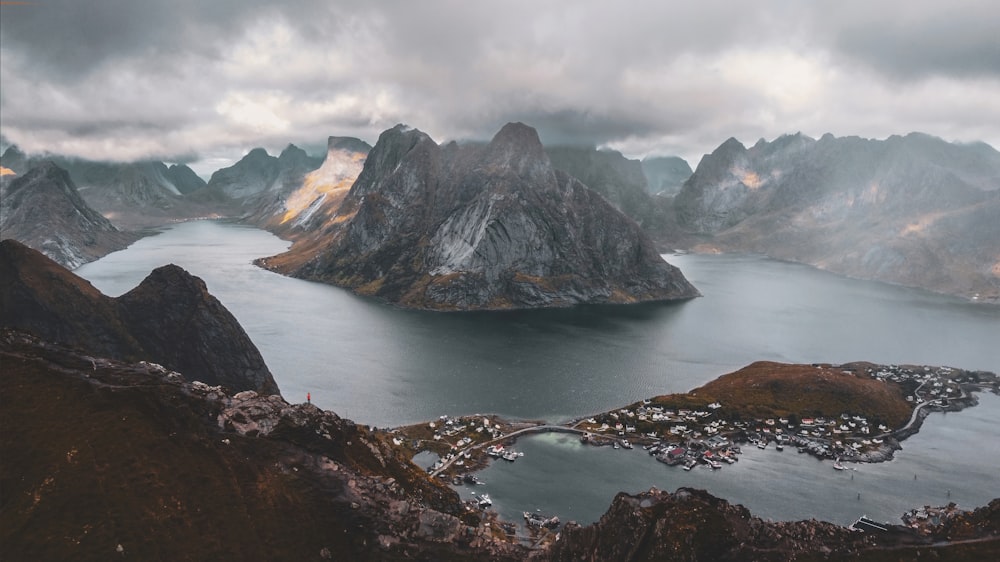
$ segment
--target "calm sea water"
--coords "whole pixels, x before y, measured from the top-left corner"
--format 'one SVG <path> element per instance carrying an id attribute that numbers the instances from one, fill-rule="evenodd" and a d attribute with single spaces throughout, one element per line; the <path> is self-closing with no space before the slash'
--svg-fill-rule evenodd
<path id="1" fill-rule="evenodd" d="M 748 363 L 761 359 L 794 362 L 872 362 L 930 364 L 1000 371 L 1000 307 L 983 307 L 955 298 L 884 284 L 846 279 L 805 266 L 750 256 L 667 256 L 705 296 L 682 303 L 491 313 L 446 314 L 408 311 L 358 297 L 334 287 L 284 277 L 253 267 L 252 259 L 282 252 L 289 244 L 261 230 L 216 220 L 177 224 L 76 271 L 103 292 L 114 297 L 136 286 L 153 268 L 172 262 L 205 279 L 210 291 L 238 318 L 270 366 L 286 400 L 302 402 L 309 391 L 315 404 L 376 428 L 423 421 L 447 414 L 497 413 L 508 417 L 559 421 L 603 411 L 657 394 L 687 391 Z M 973 507 L 1000 495 L 1000 445 L 996 445 L 1000 400 L 984 400 L 983 405 L 962 414 L 935 415 L 895 462 L 854 471 L 854 480 L 793 451 L 749 451 L 740 463 L 717 472 L 669 470 L 637 451 L 583 450 L 571 437 L 545 436 L 526 439 L 519 447 L 529 454 L 513 465 L 493 467 L 483 477 L 499 509 L 518 515 L 529 508 L 558 509 L 559 516 L 586 522 L 597 519 L 617 491 L 686 485 L 705 487 L 770 518 L 787 519 L 814 517 L 838 521 L 881 508 L 889 520 L 911 506 L 943 502 L 929 499 L 951 488 L 954 501 Z"/>

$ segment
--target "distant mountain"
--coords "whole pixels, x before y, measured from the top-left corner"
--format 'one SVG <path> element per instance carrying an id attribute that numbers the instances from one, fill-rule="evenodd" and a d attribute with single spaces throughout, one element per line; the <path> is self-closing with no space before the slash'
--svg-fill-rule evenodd
<path id="1" fill-rule="evenodd" d="M 117 298 L 104 296 L 89 283 L 38 252 L 14 240 L 3 240 L 0 245 L 0 326 L 27 331 L 54 342 L 80 347 L 92 353 L 122 360 L 154 362 L 181 373 L 190 380 L 200 380 L 210 385 L 222 384 L 235 391 L 250 390 L 276 395 L 278 388 L 258 351 L 236 320 L 215 297 L 209 294 L 203 281 L 173 264 L 157 268 L 135 289 Z"/>
<path id="2" fill-rule="evenodd" d="M 576 179 L 554 168 L 534 129 L 521 124 L 507 124 L 488 145 L 437 145 L 427 134 L 400 125 L 384 132 L 366 159 L 364 167 L 341 206 L 333 228 L 299 240 L 289 253 L 257 261 L 262 265 L 298 277 L 330 282 L 407 307 L 447 310 L 492 309 L 574 305 L 587 302 L 617 303 L 688 298 L 698 294 L 678 270 L 663 261 L 637 225 Z"/>
<path id="3" fill-rule="evenodd" d="M 168 180 L 172 182 L 175 187 L 180 194 L 186 195 L 205 187 L 207 183 L 185 164 L 173 164 L 167 169 L 166 176 Z"/>
<path id="4" fill-rule="evenodd" d="M 130 163 L 102 162 L 56 156 L 50 156 L 51 161 L 65 169 L 78 187 L 80 194 L 90 206 L 118 225 L 128 228 L 138 228 L 160 225 L 170 221 L 235 213 L 237 208 L 227 196 L 213 197 L 200 194 L 206 183 L 185 165 L 174 165 L 169 168 L 160 161 L 142 161 Z M 44 160 L 36 157 L 28 157 L 12 145 L 0 159 L 0 164 L 18 173 L 23 173 Z M 188 196 L 198 194 L 198 198 Z"/>
<path id="5" fill-rule="evenodd" d="M 681 225 L 694 233 L 713 236 L 706 246 L 724 250 L 760 252 L 776 258 L 807 263 L 845 275 L 880 280 L 987 300 L 1000 300 L 1000 153 L 985 144 L 963 145 L 916 133 L 904 137 L 894 136 L 882 141 L 826 135 L 818 141 L 800 134 L 783 136 L 772 142 L 761 141 L 748 149 L 732 138 L 703 159 L 674 202 Z"/>
<path id="6" fill-rule="evenodd" d="M 233 198 L 244 198 L 257 195 L 263 192 L 279 190 L 285 186 L 299 184 L 305 175 L 321 166 L 321 160 L 307 155 L 302 149 L 290 144 L 282 152 L 278 157 L 270 156 L 264 148 L 254 148 L 240 160 L 230 167 L 221 169 L 211 175 L 207 188 L 219 190 Z"/>
<path id="7" fill-rule="evenodd" d="M 282 183 L 281 187 L 261 194 L 257 207 L 246 220 L 286 237 L 323 228 L 334 215 L 361 171 L 371 146 L 356 138 L 331 136 L 328 140 L 327 154 L 320 167 L 305 174 L 297 184 L 292 177 Z"/>
<path id="8" fill-rule="evenodd" d="M 138 234 L 119 230 L 107 219 L 89 206 L 80 195 L 68 172 L 51 162 L 42 162 L 21 175 L 11 174 L 0 179 L 0 238 L 17 240 L 42 252 L 50 258 L 71 269 L 99 258 L 111 252 L 123 249 L 139 238 Z"/>
<path id="9" fill-rule="evenodd" d="M 650 193 L 642 165 L 639 161 L 625 158 L 620 152 L 581 147 L 558 146 L 545 148 L 554 168 L 564 171 L 599 193 L 620 211 L 634 220 L 648 233 L 654 233 L 663 229 L 669 220 L 670 207 L 667 201 L 655 198 Z"/>
<path id="10" fill-rule="evenodd" d="M 652 194 L 667 195 L 674 195 L 680 191 L 684 183 L 694 173 L 686 160 L 675 156 L 662 157 L 645 157 L 641 162 L 642 169 L 647 181 L 647 188 Z"/>

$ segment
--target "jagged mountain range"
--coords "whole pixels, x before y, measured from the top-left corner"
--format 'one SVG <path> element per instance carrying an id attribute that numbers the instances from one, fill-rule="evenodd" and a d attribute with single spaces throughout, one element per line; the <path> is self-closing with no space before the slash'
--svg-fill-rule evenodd
<path id="1" fill-rule="evenodd" d="M 337 228 L 322 233 L 323 240 L 300 241 L 286 254 L 257 262 L 290 275 L 333 283 L 407 307 L 446 310 L 493 309 L 569 305 L 588 302 L 616 303 L 689 298 L 698 294 L 677 269 L 664 262 L 640 228 L 576 178 L 554 168 L 533 128 L 514 122 L 501 129 L 489 144 L 439 145 L 424 133 L 401 125 L 383 133 L 365 161 L 364 167 L 338 211 Z"/>
<path id="2" fill-rule="evenodd" d="M 279 391 L 259 352 L 233 316 L 207 289 L 203 281 L 174 265 L 166 265 L 156 269 L 134 289 L 117 298 L 106 297 L 89 283 L 40 253 L 14 240 L 0 241 L 0 326 L 27 331 L 54 342 L 80 347 L 102 356 L 131 361 L 148 360 L 209 384 L 222 384 L 235 391 L 252 390 L 270 394 Z"/>
<path id="3" fill-rule="evenodd" d="M 83 200 L 68 173 L 51 162 L 42 162 L 23 175 L 9 174 L 0 178 L 0 238 L 19 240 L 39 250 L 52 259 L 69 268 L 74 268 L 114 251 L 123 249 L 140 237 L 136 234 L 119 230 L 106 218 L 94 210 Z"/>
<path id="4" fill-rule="evenodd" d="M 825 135 L 819 141 L 800 134 L 781 137 L 772 142 L 761 141 L 748 149 L 732 138 L 703 159 L 674 201 L 681 226 L 695 233 L 712 236 L 702 248 L 761 253 L 777 258 L 807 263 L 844 275 L 885 281 L 950 293 L 996 300 L 1000 297 L 1000 153 L 985 144 L 959 145 L 916 133 L 904 137 L 894 136 L 882 141 Z"/>
<path id="5" fill-rule="evenodd" d="M 812 265 L 849 276 L 880 280 L 990 301 L 1000 300 L 1000 256 L 998 227 L 1000 172 L 996 150 L 984 144 L 959 145 L 917 133 L 882 141 L 827 135 L 817 140 L 801 135 L 788 135 L 747 148 L 732 138 L 704 158 L 674 198 L 668 188 L 689 174 L 687 164 L 676 158 L 649 158 L 640 163 L 612 151 L 573 147 L 546 147 L 552 166 L 574 177 L 638 223 L 663 252 L 682 247 L 705 251 L 748 251 Z M 157 163 L 111 164 L 57 159 L 79 186 L 82 198 L 117 225 L 137 227 L 202 216 L 242 216 L 244 220 L 295 241 L 309 239 L 314 252 L 320 251 L 320 233 L 336 232 L 350 212 L 338 213 L 371 148 L 358 139 L 331 137 L 326 159 L 312 158 L 291 144 L 276 158 L 257 148 L 232 167 L 217 172 L 206 186 L 187 166 Z M 11 146 L 0 160 L 4 167 L 21 174 L 39 160 L 28 158 Z M 471 144 L 460 147 L 468 154 L 487 146 Z M 66 253 L 86 255 L 80 248 L 68 248 Z"/>

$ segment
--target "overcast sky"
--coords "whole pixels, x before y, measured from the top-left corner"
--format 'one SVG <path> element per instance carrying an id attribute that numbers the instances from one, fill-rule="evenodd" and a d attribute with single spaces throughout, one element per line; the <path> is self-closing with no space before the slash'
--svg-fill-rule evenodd
<path id="1" fill-rule="evenodd" d="M 41 0 L 0 4 L 0 134 L 29 152 L 46 151 L 95 159 L 128 160 L 147 158 L 189 162 L 203 175 L 233 162 L 255 145 L 274 152 L 291 142 L 319 155 L 328 135 L 356 136 L 373 143 L 381 131 L 401 122 L 424 130 L 437 140 L 488 139 L 507 121 L 522 121 L 537 128 L 545 143 L 583 143 L 616 148 L 631 157 L 662 154 L 683 156 L 691 165 L 731 136 L 747 144 L 799 131 L 816 138 L 827 132 L 876 138 L 919 131 L 958 141 L 984 141 L 1000 148 L 1000 2 L 959 0 L 686 2 L 548 1 L 544 2 L 412 1 L 102 0 Z"/>

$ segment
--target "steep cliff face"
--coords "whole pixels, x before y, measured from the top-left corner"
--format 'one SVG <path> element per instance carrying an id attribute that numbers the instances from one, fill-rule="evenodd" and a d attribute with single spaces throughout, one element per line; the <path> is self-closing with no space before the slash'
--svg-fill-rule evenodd
<path id="1" fill-rule="evenodd" d="M 120 231 L 84 201 L 67 172 L 52 162 L 43 162 L 20 176 L 6 176 L 0 184 L 0 234 L 4 238 L 16 239 L 38 250 L 68 268 L 74 268 L 107 254 L 124 248 L 139 238 L 138 234 Z"/>
<path id="2" fill-rule="evenodd" d="M 246 220 L 286 237 L 296 238 L 303 233 L 323 230 L 334 216 L 362 169 L 366 157 L 372 147 L 356 138 L 331 136 L 328 140 L 328 150 L 322 165 L 312 171 L 289 174 L 287 181 L 281 183 L 281 187 L 261 195 L 259 203 Z"/>
<path id="3" fill-rule="evenodd" d="M 301 244 L 286 255 L 260 260 L 263 265 L 296 276 L 330 282 L 404 306 L 442 310 L 564 306 L 587 302 L 620 303 L 695 297 L 698 293 L 677 270 L 662 260 L 640 228 L 577 179 L 554 169 L 534 130 L 522 124 L 508 124 L 486 145 L 440 147 L 423 132 L 399 126 L 382 133 L 334 220 L 340 225 L 323 245 Z"/>
<path id="4" fill-rule="evenodd" d="M 675 201 L 680 224 L 691 231 L 714 236 L 710 244 L 725 250 L 760 252 L 774 257 L 807 263 L 850 276 L 880 280 L 986 299 L 1000 299 L 1000 232 L 995 219 L 1000 208 L 1000 153 L 985 145 L 955 145 L 920 133 L 878 141 L 827 135 L 817 141 L 800 134 L 782 137 L 770 143 L 763 141 L 748 149 L 732 138 L 704 158 Z"/>
<path id="5" fill-rule="evenodd" d="M 255 390 L 266 393 L 278 393 L 278 388 L 258 351 L 236 320 L 207 290 L 203 281 L 172 265 L 155 269 L 137 288 L 118 298 L 106 297 L 85 281 L 41 254 L 13 240 L 0 241 L 0 322 L 4 326 L 28 331 L 55 342 L 78 346 L 112 358 L 151 361 L 180 372 L 190 379 L 224 385 L 233 390 Z"/>

